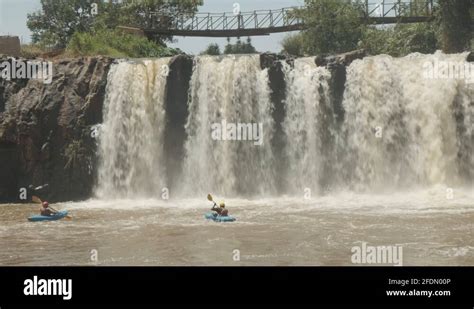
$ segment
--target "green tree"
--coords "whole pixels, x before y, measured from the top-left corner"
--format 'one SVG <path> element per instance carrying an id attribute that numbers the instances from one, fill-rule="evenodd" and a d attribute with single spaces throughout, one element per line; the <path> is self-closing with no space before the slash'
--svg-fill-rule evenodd
<path id="1" fill-rule="evenodd" d="M 28 15 L 27 26 L 32 32 L 32 39 L 33 43 L 42 43 L 43 45 L 64 48 L 72 35 L 77 31 L 85 32 L 90 31 L 94 21 L 94 17 L 91 13 L 92 4 L 96 2 L 92 0 L 68 0 L 64 1 L 50 0 L 41 0 L 42 10 Z M 103 7 L 103 3 L 99 2 L 99 10 Z"/>
<path id="2" fill-rule="evenodd" d="M 357 1 L 352 2 L 336 0 L 305 0 L 305 8 L 298 10 L 294 13 L 301 18 L 308 28 L 308 29 L 302 32 L 302 43 L 304 53 L 312 55 L 319 54 L 340 53 L 356 49 L 363 32 L 364 26 L 361 21 L 362 11 L 361 2 Z"/>
<path id="3" fill-rule="evenodd" d="M 435 52 L 439 47 L 439 24 L 437 20 L 434 21 L 409 24 L 400 24 L 382 27 L 369 25 L 364 29 L 362 38 L 359 43 L 359 47 L 364 48 L 369 54 L 387 54 L 398 57 L 417 52 L 426 54 Z M 426 0 L 413 0 L 409 2 L 402 2 L 398 8 L 401 16 L 430 16 L 432 13 L 437 16 L 438 11 L 436 6 L 433 13 Z"/>
<path id="4" fill-rule="evenodd" d="M 225 47 L 224 54 L 250 54 L 257 53 L 256 49 L 255 48 L 252 44 L 251 38 L 249 37 L 248 37 L 246 43 L 242 42 L 240 38 L 238 38 L 235 44 L 231 44 L 229 37 L 228 39 L 228 43 Z"/>
<path id="5" fill-rule="evenodd" d="M 364 47 L 371 54 L 388 54 L 394 56 L 404 56 L 412 52 L 433 53 L 441 46 L 439 31 L 440 18 L 430 22 L 410 24 L 400 24 L 384 27 L 366 24 L 366 20 L 359 18 L 364 15 L 363 2 L 359 1 L 321 0 L 306 0 L 306 7 L 296 12 L 309 27 L 299 34 L 290 36 L 282 41 L 283 51 L 296 56 L 340 53 Z M 400 14 L 406 16 L 421 16 L 430 14 L 425 0 L 413 0 L 413 3 L 401 2 Z M 438 16 L 439 8 L 435 7 L 434 15 Z"/>
<path id="6" fill-rule="evenodd" d="M 33 42 L 60 48 L 64 48 L 75 32 L 85 33 L 106 28 L 112 29 L 119 25 L 130 25 L 145 28 L 150 28 L 165 23 L 169 26 L 179 14 L 192 15 L 197 11 L 197 7 L 202 4 L 203 0 L 124 0 L 120 2 L 112 1 L 107 2 L 94 0 L 41 0 L 42 10 L 28 15 L 27 27 L 33 32 L 32 38 Z M 156 36 L 155 38 L 158 42 L 171 41 L 171 37 Z M 98 8 L 98 15 L 91 14 L 91 10 L 96 4 Z"/>
<path id="7" fill-rule="evenodd" d="M 138 27 L 148 29 L 158 27 L 166 28 L 171 26 L 175 20 L 181 16 L 188 17 L 192 16 L 197 12 L 198 6 L 203 5 L 203 0 L 130 0 L 122 0 L 122 22 Z M 169 41 L 173 38 L 169 36 L 163 36 L 157 35 L 153 37 L 157 41 Z"/>
<path id="8" fill-rule="evenodd" d="M 201 55 L 212 55 L 214 56 L 221 55 L 221 53 L 219 45 L 215 43 L 211 43 L 213 44 L 209 44 L 206 49 L 202 52 L 201 51 Z"/>
<path id="9" fill-rule="evenodd" d="M 282 44 L 283 52 L 293 56 L 301 57 L 304 56 L 304 40 L 302 35 L 300 34 L 292 34 L 294 35 L 289 35 L 285 37 L 281 43 Z"/>
<path id="10" fill-rule="evenodd" d="M 455 53 L 464 51 L 469 49 L 471 40 L 473 36 L 471 27 L 472 21 L 472 15 L 473 5 L 471 0 L 439 0 L 440 11 L 439 16 L 441 23 L 441 39 L 443 51 L 447 53 Z"/>
<path id="11" fill-rule="evenodd" d="M 429 53 L 434 53 L 438 48 L 438 29 L 436 25 L 432 23 L 417 23 L 415 24 L 399 24 L 394 27 L 387 28 L 367 27 L 363 34 L 359 47 L 365 49 L 368 53 L 373 55 L 380 54 L 388 54 L 394 56 L 404 56 L 408 54 L 416 52 L 428 54 Z"/>

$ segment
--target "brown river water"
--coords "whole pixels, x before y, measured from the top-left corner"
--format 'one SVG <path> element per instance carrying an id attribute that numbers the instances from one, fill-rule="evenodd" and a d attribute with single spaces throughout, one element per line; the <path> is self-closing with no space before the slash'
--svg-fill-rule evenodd
<path id="1" fill-rule="evenodd" d="M 370 195 L 343 193 L 306 200 L 287 197 L 255 200 L 236 199 L 226 200 L 229 210 L 238 220 L 233 223 L 218 223 L 207 221 L 202 217 L 211 206 L 205 199 L 157 200 L 92 200 L 76 203 L 60 203 L 52 206 L 58 209 L 68 209 L 74 219 L 49 222 L 32 223 L 27 221 L 27 217 L 37 212 L 38 206 L 30 204 L 14 205 L 0 205 L 0 266 L 118 265 L 149 266 L 188 266 L 310 265 L 314 266 L 351 265 L 351 248 L 365 242 L 370 246 L 401 246 L 403 250 L 403 265 L 474 265 L 474 194 L 472 190 L 457 190 L 454 199 L 445 199 L 445 187 L 427 190 L 383 195 Z"/>

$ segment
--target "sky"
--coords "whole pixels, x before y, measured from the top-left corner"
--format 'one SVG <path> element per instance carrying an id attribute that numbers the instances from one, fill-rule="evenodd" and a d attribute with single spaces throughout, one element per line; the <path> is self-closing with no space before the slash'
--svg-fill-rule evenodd
<path id="1" fill-rule="evenodd" d="M 26 25 L 27 14 L 41 9 L 40 0 L 0 0 L 0 35 L 14 35 L 19 36 L 22 42 L 29 43 L 31 34 Z M 204 5 L 199 8 L 199 12 L 210 13 L 215 13 L 232 12 L 234 3 L 239 3 L 242 12 L 271 9 L 277 9 L 294 6 L 302 6 L 305 0 L 204 0 Z M 227 43 L 226 38 L 212 38 L 174 37 L 177 42 L 170 44 L 170 46 L 179 48 L 185 52 L 192 54 L 197 54 L 205 49 L 211 43 L 218 43 L 222 49 Z M 281 50 L 281 41 L 287 34 L 273 34 L 269 36 L 260 36 L 252 37 L 252 41 L 257 50 L 263 52 L 267 51 L 278 52 Z"/>

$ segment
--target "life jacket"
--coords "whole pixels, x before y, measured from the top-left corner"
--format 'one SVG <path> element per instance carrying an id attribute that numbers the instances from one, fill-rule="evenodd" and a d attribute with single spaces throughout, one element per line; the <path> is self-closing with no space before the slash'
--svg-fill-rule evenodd
<path id="1" fill-rule="evenodd" d="M 41 215 L 44 216 L 50 216 L 52 215 L 52 211 L 48 208 L 46 208 L 42 207 L 41 210 Z"/>

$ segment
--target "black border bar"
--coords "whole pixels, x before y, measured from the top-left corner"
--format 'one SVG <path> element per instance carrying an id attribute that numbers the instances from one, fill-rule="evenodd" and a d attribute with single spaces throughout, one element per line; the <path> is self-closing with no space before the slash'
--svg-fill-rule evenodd
<path id="1" fill-rule="evenodd" d="M 0 271 L 0 308 L 7 309 L 14 304 L 60 306 L 95 304 L 213 304 L 217 305 L 236 304 L 330 304 L 353 305 L 357 304 L 378 305 L 382 304 L 403 305 L 411 304 L 425 307 L 474 308 L 474 267 L 230 267 L 226 268 L 218 267 L 2 267 Z M 25 279 L 33 279 L 34 275 L 41 279 L 72 279 L 72 300 L 66 301 L 60 296 L 25 296 L 23 292 Z M 418 296 L 386 296 L 387 290 L 449 290 L 451 295 L 434 297 Z M 403 286 L 389 283 L 389 279 L 396 280 L 405 280 L 418 279 L 420 284 Z M 449 279 L 449 284 L 421 284 L 424 279 Z"/>

